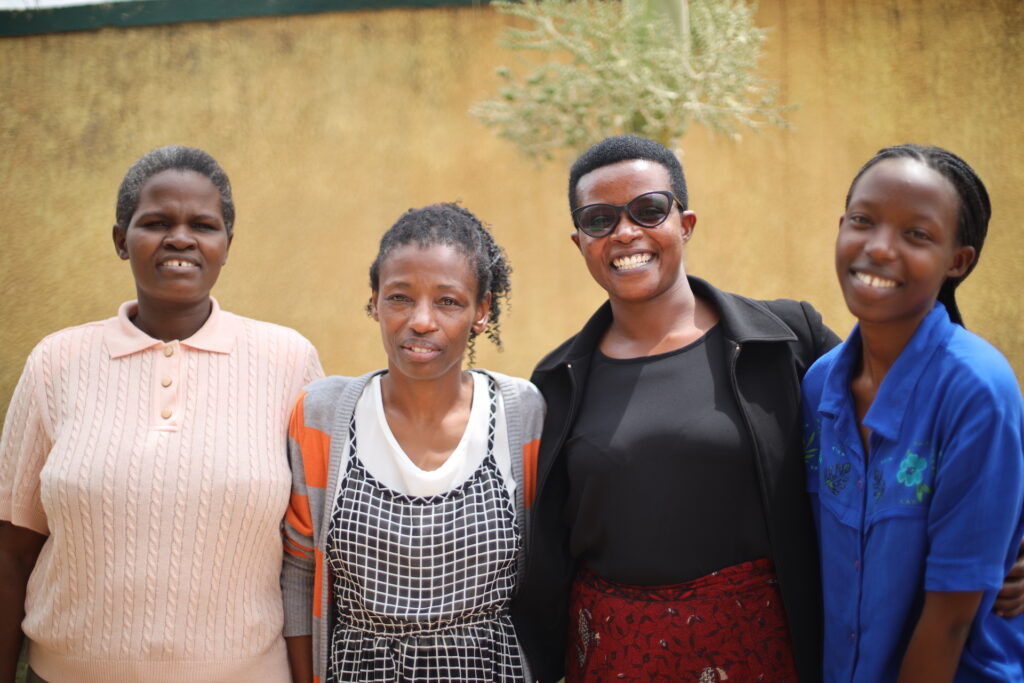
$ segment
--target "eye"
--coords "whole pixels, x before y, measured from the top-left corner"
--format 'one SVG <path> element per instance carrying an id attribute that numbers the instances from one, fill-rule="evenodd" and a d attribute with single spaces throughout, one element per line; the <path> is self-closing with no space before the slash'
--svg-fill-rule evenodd
<path id="1" fill-rule="evenodd" d="M 932 240 L 931 234 L 926 230 L 919 228 L 911 228 L 906 233 L 910 238 L 916 241 L 927 242 L 933 241 Z"/>
<path id="2" fill-rule="evenodd" d="M 458 306 L 459 302 L 455 299 L 451 297 L 442 297 L 438 303 L 443 306 Z"/>
<path id="3" fill-rule="evenodd" d="M 206 231 L 216 231 L 220 229 L 218 227 L 209 223 L 201 222 L 193 223 L 193 227 L 196 229 Z"/>
<path id="4" fill-rule="evenodd" d="M 857 213 L 852 214 L 848 214 L 845 220 L 855 227 L 862 228 L 871 226 L 873 224 L 870 218 L 865 215 Z"/>
<path id="5" fill-rule="evenodd" d="M 167 226 L 167 222 L 163 220 L 159 219 L 150 219 L 144 221 L 140 223 L 140 227 L 149 228 L 155 229 L 165 227 Z"/>
<path id="6" fill-rule="evenodd" d="M 389 302 L 400 303 L 404 303 L 410 301 L 409 297 L 403 294 L 391 294 L 387 296 L 386 295 L 385 300 Z"/>

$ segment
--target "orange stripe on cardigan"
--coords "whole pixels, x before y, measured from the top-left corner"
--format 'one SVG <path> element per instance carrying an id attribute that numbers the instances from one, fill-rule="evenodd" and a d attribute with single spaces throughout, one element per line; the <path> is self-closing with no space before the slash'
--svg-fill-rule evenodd
<path id="1" fill-rule="evenodd" d="M 535 439 L 523 445 L 523 490 L 524 507 L 529 508 L 532 506 L 536 492 L 537 476 L 537 465 L 540 443 L 540 439 Z"/>
<path id="2" fill-rule="evenodd" d="M 290 437 L 297 443 L 302 457 L 306 487 L 325 488 L 327 483 L 327 469 L 330 452 L 330 435 L 319 430 L 305 425 L 304 418 L 304 400 L 306 393 L 302 392 L 298 398 L 291 416 L 288 431 Z"/>

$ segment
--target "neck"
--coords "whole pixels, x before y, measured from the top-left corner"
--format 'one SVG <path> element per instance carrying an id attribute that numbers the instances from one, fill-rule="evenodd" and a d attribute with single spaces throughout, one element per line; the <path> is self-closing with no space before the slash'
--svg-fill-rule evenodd
<path id="1" fill-rule="evenodd" d="M 384 408 L 387 414 L 397 413 L 410 422 L 430 424 L 440 424 L 443 418 L 453 412 L 457 407 L 468 404 L 472 397 L 472 379 L 468 372 L 458 369 L 441 377 L 427 380 L 412 379 L 390 369 L 381 379 L 381 389 Z"/>
<path id="2" fill-rule="evenodd" d="M 859 328 L 862 346 L 861 354 L 862 360 L 860 375 L 877 388 L 885 376 L 907 345 L 923 319 L 922 317 L 911 321 L 896 323 L 885 323 L 877 324 L 861 321 Z"/>
<path id="3" fill-rule="evenodd" d="M 695 296 L 685 275 L 681 275 L 676 285 L 654 299 L 641 302 L 626 302 L 610 298 L 613 321 L 601 344 L 601 350 L 610 356 L 636 357 L 661 353 L 680 348 L 703 336 L 718 320 L 718 316 L 712 307 Z"/>
<path id="4" fill-rule="evenodd" d="M 134 325 L 149 336 L 165 342 L 187 339 L 193 335 L 204 325 L 212 310 L 212 302 L 209 298 L 194 304 L 178 306 L 148 302 L 140 294 L 136 313 L 131 319 Z"/>

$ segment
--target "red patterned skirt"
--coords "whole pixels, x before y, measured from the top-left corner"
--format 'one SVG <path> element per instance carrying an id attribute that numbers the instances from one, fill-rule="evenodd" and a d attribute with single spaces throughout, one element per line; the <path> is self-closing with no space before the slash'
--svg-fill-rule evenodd
<path id="1" fill-rule="evenodd" d="M 565 682 L 570 683 L 618 683 L 622 681 L 715 683 L 719 681 L 791 683 L 798 679 L 783 607 L 772 563 L 767 558 L 735 565 L 685 583 L 666 586 L 633 586 L 606 581 L 587 569 L 580 569 L 571 589 L 569 646 Z"/>

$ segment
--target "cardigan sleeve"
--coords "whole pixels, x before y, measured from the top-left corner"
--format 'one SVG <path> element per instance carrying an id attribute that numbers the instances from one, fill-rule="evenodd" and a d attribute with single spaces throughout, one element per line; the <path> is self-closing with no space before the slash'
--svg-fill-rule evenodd
<path id="1" fill-rule="evenodd" d="M 312 631 L 316 574 L 316 554 L 314 538 L 314 527 L 309 498 L 311 488 L 323 488 L 322 477 L 317 475 L 324 473 L 330 443 L 325 454 L 322 439 L 318 438 L 318 431 L 306 427 L 304 417 L 305 392 L 297 399 L 289 421 L 287 447 L 292 476 L 292 490 L 283 525 L 284 554 L 281 580 L 285 615 L 284 636 L 310 635 Z"/>
<path id="2" fill-rule="evenodd" d="M 12 397 L 0 440 L 0 519 L 45 535 L 49 534 L 48 522 L 40 497 L 41 482 L 39 477 L 53 444 L 45 410 L 42 371 L 41 346 L 35 349 L 29 357 Z"/>

